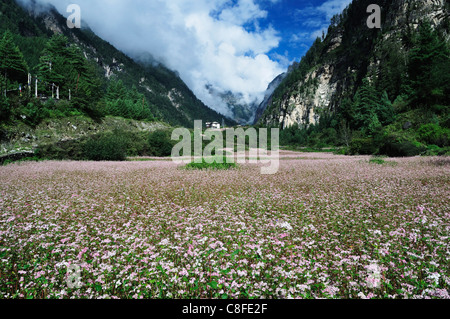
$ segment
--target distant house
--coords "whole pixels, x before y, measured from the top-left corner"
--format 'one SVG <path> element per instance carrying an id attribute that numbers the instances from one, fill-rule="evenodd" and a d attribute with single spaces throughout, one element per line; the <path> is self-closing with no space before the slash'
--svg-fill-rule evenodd
<path id="1" fill-rule="evenodd" d="M 221 125 L 217 122 L 209 122 L 205 123 L 207 129 L 221 129 Z"/>

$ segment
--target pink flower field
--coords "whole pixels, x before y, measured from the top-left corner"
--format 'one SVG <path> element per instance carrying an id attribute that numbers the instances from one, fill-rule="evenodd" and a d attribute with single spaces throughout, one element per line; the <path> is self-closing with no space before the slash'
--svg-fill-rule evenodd
<path id="1" fill-rule="evenodd" d="M 368 157 L 348 157 L 323 154 L 284 154 L 279 171 L 276 175 L 261 175 L 259 165 L 245 164 L 230 171 L 199 171 L 185 170 L 169 161 L 127 162 L 48 162 L 13 164 L 0 168 L 0 298 L 174 298 L 178 299 L 193 298 L 250 298 L 281 299 L 300 298 L 449 298 L 450 280 L 450 166 L 447 161 L 434 158 L 389 159 L 385 165 L 371 164 Z M 78 287 L 69 288 L 67 281 L 69 265 L 78 265 L 81 270 Z"/>

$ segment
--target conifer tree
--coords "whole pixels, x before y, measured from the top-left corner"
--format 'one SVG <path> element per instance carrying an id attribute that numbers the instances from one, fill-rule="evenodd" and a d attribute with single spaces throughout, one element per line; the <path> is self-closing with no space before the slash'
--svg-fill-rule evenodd
<path id="1" fill-rule="evenodd" d="M 392 104 L 386 91 L 383 91 L 380 101 L 378 105 L 377 114 L 380 121 L 382 125 L 388 125 L 394 122 L 395 118 L 395 112 L 393 108 Z"/>
<path id="2" fill-rule="evenodd" d="M 379 123 L 378 117 L 376 113 L 378 106 L 378 98 L 375 89 L 371 84 L 367 78 L 362 81 L 363 82 L 361 86 L 358 90 L 355 96 L 354 103 L 354 117 L 353 119 L 354 125 L 357 129 L 361 129 L 366 132 L 369 127 Z"/>
<path id="3" fill-rule="evenodd" d="M 428 108 L 434 104 L 445 98 L 444 92 L 448 90 L 450 78 L 448 73 L 449 69 L 449 54 L 445 42 L 440 40 L 438 34 L 433 29 L 428 21 L 424 21 L 419 28 L 415 46 L 410 52 L 409 73 L 411 85 L 413 92 L 413 101 L 416 106 Z"/>
<path id="4" fill-rule="evenodd" d="M 3 81 L 2 85 L 4 96 L 6 96 L 8 87 L 8 81 L 27 82 L 28 67 L 24 59 L 22 54 L 19 49 L 15 44 L 11 32 L 6 31 L 0 41 L 0 71 L 3 77 Z"/>

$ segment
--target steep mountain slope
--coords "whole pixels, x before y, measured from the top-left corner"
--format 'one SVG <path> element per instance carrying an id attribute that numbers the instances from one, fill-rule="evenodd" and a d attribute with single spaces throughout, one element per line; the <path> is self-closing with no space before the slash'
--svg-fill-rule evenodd
<path id="1" fill-rule="evenodd" d="M 206 121 L 221 121 L 223 116 L 212 110 L 200 101 L 179 77 L 176 73 L 160 64 L 139 64 L 97 36 L 88 28 L 80 29 L 69 29 L 66 24 L 66 19 L 51 6 L 43 7 L 39 5 L 34 1 L 29 1 L 25 8 L 17 4 L 15 0 L 2 0 L 0 7 L 0 34 L 9 29 L 15 36 L 15 40 L 24 55 L 32 74 L 38 72 L 37 68 L 42 51 L 48 39 L 55 33 L 65 35 L 70 41 L 80 47 L 86 59 L 95 62 L 99 74 L 103 74 L 104 80 L 103 90 L 112 79 L 122 81 L 126 88 L 131 90 L 133 86 L 144 96 L 152 113 L 159 118 L 171 124 L 192 127 L 194 120 L 199 119 Z M 227 120 L 229 125 L 235 122 Z"/>
<path id="2" fill-rule="evenodd" d="M 422 21 L 429 20 L 433 28 L 438 30 L 448 38 L 449 26 L 449 2 L 444 0 L 392 0 L 354 0 L 352 4 L 341 14 L 334 17 L 325 40 L 318 39 L 302 60 L 298 68 L 287 76 L 269 99 L 269 103 L 261 105 L 257 122 L 262 125 L 278 125 L 285 128 L 301 125 L 318 124 L 321 117 L 341 112 L 345 108 L 342 104 L 345 99 L 352 99 L 357 91 L 363 86 L 363 79 L 368 78 L 378 91 L 386 91 L 391 101 L 395 101 L 403 92 L 405 81 L 408 54 L 412 48 L 413 35 Z M 378 4 L 382 9 L 382 29 L 369 29 L 366 22 L 369 15 L 366 8 L 371 4 Z"/>
<path id="3" fill-rule="evenodd" d="M 284 79 L 298 67 L 298 63 L 294 62 L 288 69 L 288 71 L 277 76 L 269 85 L 265 93 L 264 99 L 260 104 L 257 109 L 254 118 L 254 123 L 252 124 L 257 124 L 258 120 L 262 117 L 269 104 L 273 103 L 272 102 L 273 95 L 275 91 L 282 83 Z"/>

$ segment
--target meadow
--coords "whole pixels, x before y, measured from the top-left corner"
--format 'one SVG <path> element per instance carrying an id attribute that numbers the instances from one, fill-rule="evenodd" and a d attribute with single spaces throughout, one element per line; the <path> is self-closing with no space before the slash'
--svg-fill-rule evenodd
<path id="1" fill-rule="evenodd" d="M 0 298 L 121 298 L 216 298 L 220 299 L 253 298 L 275 299 L 340 298 L 426 298 L 449 299 L 450 279 L 450 165 L 448 159 L 428 158 L 400 158 L 374 161 L 367 157 L 349 157 L 330 154 L 282 152 L 280 171 L 274 175 L 260 175 L 260 164 L 244 164 L 229 170 L 186 170 L 169 161 L 88 162 L 54 161 L 18 163 L 0 167 Z M 76 264 L 81 268 L 80 287 L 69 288 L 67 268 Z"/>

